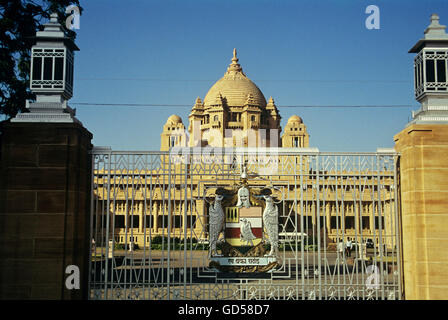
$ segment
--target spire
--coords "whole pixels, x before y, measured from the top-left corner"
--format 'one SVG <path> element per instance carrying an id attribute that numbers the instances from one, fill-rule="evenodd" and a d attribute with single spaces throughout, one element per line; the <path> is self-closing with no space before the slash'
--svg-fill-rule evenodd
<path id="1" fill-rule="evenodd" d="M 203 108 L 203 103 L 200 97 L 198 96 L 195 102 L 195 104 L 193 108 Z"/>
<path id="2" fill-rule="evenodd" d="M 189 117 L 195 115 L 202 115 L 204 110 L 204 106 L 202 100 L 201 101 L 200 97 L 197 97 L 194 105 L 189 115 Z"/>
<path id="3" fill-rule="evenodd" d="M 278 115 L 278 111 L 273 98 L 272 99 L 272 95 L 269 99 L 268 104 L 267 102 L 266 108 L 269 112 L 270 110 L 270 114 L 273 115 L 277 116 Z"/>
<path id="4" fill-rule="evenodd" d="M 215 101 L 215 105 L 222 105 L 223 103 L 223 97 L 220 91 L 216 96 Z"/>
<path id="5" fill-rule="evenodd" d="M 233 50 L 233 54 L 232 61 L 228 68 L 226 73 L 228 74 L 233 73 L 241 73 L 244 75 L 243 71 L 242 73 L 242 68 L 240 64 L 238 63 L 239 59 L 237 57 L 237 51 L 235 47 Z"/>

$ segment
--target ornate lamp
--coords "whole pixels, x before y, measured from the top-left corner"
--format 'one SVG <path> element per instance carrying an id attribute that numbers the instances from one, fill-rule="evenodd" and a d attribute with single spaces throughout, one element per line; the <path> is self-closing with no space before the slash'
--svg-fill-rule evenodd
<path id="1" fill-rule="evenodd" d="M 53 13 L 49 23 L 44 25 L 44 30 L 36 32 L 35 44 L 32 48 L 31 60 L 30 88 L 36 95 L 36 102 L 26 101 L 26 108 L 31 112 L 19 114 L 10 121 L 14 122 L 36 122 L 81 123 L 75 117 L 75 110 L 68 106 L 67 101 L 73 96 L 74 51 L 79 51 L 73 40 L 65 36 L 62 27 L 58 22 L 58 17 L 56 13 Z"/>
<path id="2" fill-rule="evenodd" d="M 413 119 L 410 123 L 448 123 L 448 117 L 448 35 L 445 30 L 446 26 L 439 24 L 439 16 L 436 14 L 431 14 L 431 23 L 424 32 L 425 36 L 420 40 L 410 49 L 409 53 L 418 53 L 414 59 L 414 67 L 415 99 L 423 105 L 420 110 L 412 113 Z"/>

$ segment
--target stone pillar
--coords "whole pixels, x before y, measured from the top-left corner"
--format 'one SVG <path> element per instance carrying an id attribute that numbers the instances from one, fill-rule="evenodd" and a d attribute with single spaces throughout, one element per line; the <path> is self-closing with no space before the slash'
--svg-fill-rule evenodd
<path id="1" fill-rule="evenodd" d="M 91 159 L 90 154 L 92 134 L 77 123 L 3 123 L 1 127 L 0 182 L 0 299 L 87 299 L 87 291 L 89 247 L 89 220 L 91 185 Z M 68 290 L 64 284 L 68 275 L 65 271 L 68 265 L 77 265 L 80 271 L 80 289 Z"/>
<path id="2" fill-rule="evenodd" d="M 394 137 L 396 144 L 396 151 L 401 154 L 399 166 L 400 177 L 402 234 L 403 248 L 403 268 L 405 299 L 448 299 L 448 158 L 448 124 L 412 124 L 399 133 Z"/>

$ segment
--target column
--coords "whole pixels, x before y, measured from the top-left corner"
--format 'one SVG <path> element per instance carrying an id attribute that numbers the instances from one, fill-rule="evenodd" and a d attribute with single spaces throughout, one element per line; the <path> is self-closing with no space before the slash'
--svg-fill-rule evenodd
<path id="1" fill-rule="evenodd" d="M 90 231 L 91 161 L 90 151 L 92 135 L 78 123 L 4 123 L 1 131 L 0 188 L 0 299 L 87 299 L 88 264 L 90 243 L 89 238 Z M 79 266 L 81 281 L 79 290 L 68 290 L 65 286 L 65 270 L 68 265 Z"/>
<path id="2" fill-rule="evenodd" d="M 395 136 L 396 149 L 401 155 L 399 163 L 401 202 L 401 217 L 402 227 L 404 288 L 406 299 L 448 299 L 448 200 L 448 124 L 412 124 Z"/>

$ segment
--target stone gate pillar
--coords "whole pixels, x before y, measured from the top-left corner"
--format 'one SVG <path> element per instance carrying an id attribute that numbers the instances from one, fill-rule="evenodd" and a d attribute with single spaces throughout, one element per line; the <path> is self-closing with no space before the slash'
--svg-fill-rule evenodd
<path id="1" fill-rule="evenodd" d="M 408 127 L 395 136 L 396 149 L 401 155 L 399 167 L 400 175 L 402 236 L 403 246 L 403 268 L 405 299 L 448 299 L 448 158 L 448 124 L 437 125 L 433 124 L 415 124 Z"/>
<path id="2" fill-rule="evenodd" d="M 44 30 L 37 32 L 31 54 L 30 90 L 36 94 L 36 101 L 27 101 L 26 106 L 29 112 L 19 114 L 9 122 L 2 122 L 0 130 L 0 299 L 87 299 L 87 289 L 89 250 L 89 221 L 91 186 L 91 159 L 90 155 L 92 134 L 75 118 L 75 111 L 68 106 L 68 100 L 73 96 L 73 71 L 74 52 L 79 50 L 72 40 L 66 37 L 58 21 L 57 14 L 52 14 L 49 22 L 44 26 Z M 73 280 L 69 290 L 65 284 L 68 276 L 73 276 Z M 71 270 L 66 275 L 66 267 L 75 265 L 75 271 Z"/>
<path id="3" fill-rule="evenodd" d="M 422 105 L 421 109 L 413 113 L 413 119 L 408 126 L 394 137 L 396 145 L 395 150 L 401 154 L 399 168 L 401 206 L 400 210 L 402 226 L 404 291 L 406 299 L 448 299 L 448 109 L 448 68 L 448 35 L 445 31 L 446 27 L 439 24 L 439 17 L 434 14 L 431 18 L 431 24 L 425 31 L 425 36 L 409 51 L 417 54 L 415 60 L 415 97 Z"/>
<path id="4" fill-rule="evenodd" d="M 89 225 L 91 174 L 90 152 L 92 135 L 79 124 L 10 123 L 2 125 L 0 169 L 0 299 L 87 299 L 87 286 L 89 247 Z M 68 265 L 77 265 L 80 271 L 80 289 L 68 290 L 65 286 L 65 270 Z"/>

